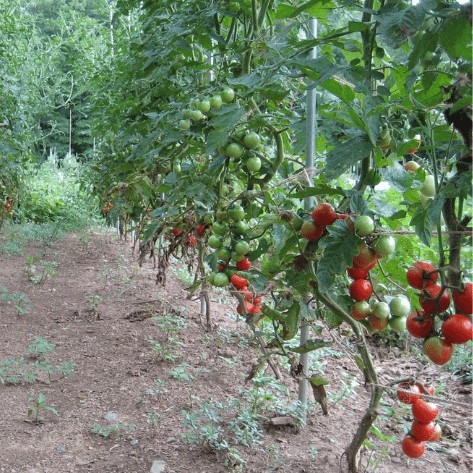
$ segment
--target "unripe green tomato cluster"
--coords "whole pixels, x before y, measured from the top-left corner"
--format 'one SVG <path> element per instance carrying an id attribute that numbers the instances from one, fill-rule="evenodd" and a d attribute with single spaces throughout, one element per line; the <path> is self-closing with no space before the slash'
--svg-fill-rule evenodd
<path id="1" fill-rule="evenodd" d="M 208 238 L 208 246 L 215 250 L 219 263 L 219 273 L 224 273 L 229 277 L 237 271 L 246 271 L 252 265 L 246 256 L 252 249 L 249 243 L 244 237 L 248 231 L 248 225 L 245 219 L 245 210 L 240 204 L 236 203 L 228 207 L 227 209 L 216 212 L 216 220 L 212 223 L 211 230 L 212 234 Z M 229 283 L 222 277 L 217 278 L 217 284 L 215 284 L 215 276 L 211 276 L 209 280 L 211 284 L 224 286 Z M 232 260 L 233 265 L 229 265 Z"/>
<path id="2" fill-rule="evenodd" d="M 235 97 L 235 92 L 231 87 L 225 86 L 221 92 L 214 94 L 211 98 L 195 99 L 191 101 L 190 108 L 183 112 L 184 118 L 179 121 L 179 127 L 184 131 L 189 129 L 191 125 L 191 120 L 197 122 L 205 118 L 212 115 L 212 110 L 217 110 L 222 108 L 223 104 L 231 103 Z"/>

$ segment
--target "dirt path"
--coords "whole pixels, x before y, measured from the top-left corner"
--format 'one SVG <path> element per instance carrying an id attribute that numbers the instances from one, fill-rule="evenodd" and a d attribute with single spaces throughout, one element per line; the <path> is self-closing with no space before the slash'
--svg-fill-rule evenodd
<path id="1" fill-rule="evenodd" d="M 216 330 L 206 333 L 199 321 L 200 301 L 186 299 L 183 282 L 175 275 L 190 277 L 175 263 L 164 288 L 155 284 L 155 274 L 149 261 L 140 269 L 131 253 L 131 248 L 112 233 L 102 231 L 98 233 L 71 234 L 55 243 L 35 266 L 51 268 L 43 284 L 34 283 L 43 273 L 27 274 L 25 257 L 0 254 L 0 287 L 5 288 L 0 306 L 0 376 L 5 384 L 0 385 L 0 472 L 16 473 L 141 472 L 209 473 L 230 471 L 255 472 L 339 472 L 340 455 L 350 441 L 369 399 L 369 392 L 353 360 L 336 345 L 320 354 L 312 366 L 329 379 L 329 415 L 324 417 L 318 404 L 312 405 L 307 427 L 301 430 L 293 426 L 271 426 L 267 420 L 248 416 L 249 408 L 269 418 L 286 414 L 297 399 L 297 385 L 286 373 L 283 380 L 289 394 L 278 394 L 267 385 L 258 388 L 244 380 L 258 357 L 255 344 L 248 341 L 246 328 L 235 320 L 234 302 L 227 299 L 224 292 L 212 294 L 212 317 Z M 471 471 L 471 411 L 457 406 L 444 406 L 441 417 L 448 435 L 421 459 L 408 464 L 400 449 L 400 442 L 407 428 L 409 412 L 388 395 L 384 399 L 379 427 L 384 435 L 394 435 L 396 440 L 377 443 L 374 461 L 384 449 L 391 458 L 384 458 L 376 471 L 382 473 L 402 473 L 410 471 L 463 473 Z M 466 403 L 471 402 L 471 388 L 463 386 L 445 371 L 439 376 L 436 368 L 401 356 L 399 348 L 381 352 L 377 365 L 385 381 L 420 372 L 426 381 L 448 381 L 443 397 Z M 185 411 L 197 422 L 208 423 L 210 412 L 222 419 L 210 425 L 225 430 L 220 440 L 227 440 L 232 450 L 215 453 L 195 443 L 185 442 L 193 430 L 184 421 Z M 23 293 L 34 306 L 25 307 L 26 313 L 18 315 L 13 300 L 6 294 L 19 298 Z M 32 257 L 45 249 L 32 241 L 23 253 Z M 28 417 L 28 410 L 44 399 L 44 403 Z M 167 349 L 159 351 L 158 343 L 162 343 L 167 332 Z M 234 460 L 238 454 L 247 462 L 243 465 Z M 44 418 L 42 422 L 35 422 L 36 413 Z M 37 357 L 31 357 L 35 343 Z M 41 410 L 45 405 L 55 410 Z M 205 416 L 201 406 L 208 407 Z"/>

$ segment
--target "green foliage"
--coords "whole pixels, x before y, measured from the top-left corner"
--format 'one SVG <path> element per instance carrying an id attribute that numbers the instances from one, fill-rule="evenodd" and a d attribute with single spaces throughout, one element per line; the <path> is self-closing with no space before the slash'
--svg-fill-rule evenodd
<path id="1" fill-rule="evenodd" d="M 97 422 L 93 424 L 89 424 L 92 433 L 94 433 L 103 437 L 108 437 L 113 434 L 118 438 L 123 431 L 127 431 L 129 432 L 134 430 L 133 424 L 120 424 L 122 423 L 111 424 L 105 427 L 100 426 Z"/>
<path id="2" fill-rule="evenodd" d="M 13 303 L 18 316 L 23 315 L 27 313 L 28 308 L 34 306 L 34 304 L 28 302 L 28 299 L 26 294 L 18 292 L 14 292 L 16 293 L 8 294 L 8 297 Z"/>
<path id="3" fill-rule="evenodd" d="M 240 389 L 240 397 L 231 398 L 224 402 L 218 402 L 212 399 L 199 405 L 199 408 L 191 412 L 183 410 L 184 426 L 189 430 L 182 435 L 185 442 L 200 444 L 205 451 L 223 454 L 226 460 L 231 458 L 239 463 L 246 463 L 237 446 L 242 445 L 254 449 L 263 449 L 263 439 L 264 435 L 262 427 L 268 416 L 291 416 L 297 421 L 301 421 L 301 406 L 297 405 L 291 406 L 287 389 L 273 377 L 257 376 L 252 382 L 253 386 L 246 389 Z"/>
<path id="4" fill-rule="evenodd" d="M 30 357 L 36 359 L 44 355 L 45 353 L 50 352 L 55 353 L 54 350 L 55 344 L 50 344 L 47 340 L 40 337 L 35 336 L 35 342 L 29 346 L 28 353 Z"/>
<path id="5" fill-rule="evenodd" d="M 10 385 L 19 385 L 39 381 L 48 384 L 52 381 L 66 377 L 73 373 L 73 367 L 76 365 L 65 361 L 61 365 L 51 366 L 49 359 L 40 361 L 38 360 L 33 363 L 26 362 L 23 357 L 18 360 L 10 360 L 0 361 L 0 383 Z"/>
<path id="6" fill-rule="evenodd" d="M 160 359 L 166 361 L 174 361 L 180 357 L 179 348 L 185 345 L 176 338 L 171 336 L 172 333 L 178 333 L 182 328 L 186 328 L 187 324 L 179 319 L 171 317 L 152 317 L 151 320 L 155 320 L 154 324 L 160 328 L 162 333 L 160 341 L 148 340 L 148 342 L 152 345 L 153 349 Z"/>
<path id="7" fill-rule="evenodd" d="M 54 157 L 50 156 L 38 169 L 30 168 L 24 174 L 23 183 L 18 201 L 19 205 L 17 216 L 22 220 L 30 220 L 36 222 L 59 221 L 75 222 L 82 224 L 88 221 L 87 215 L 92 214 L 91 202 L 86 191 L 82 187 L 82 178 L 85 170 L 84 166 L 77 162 L 75 158 L 69 156 L 61 162 L 61 166 L 57 163 Z"/>
<path id="8" fill-rule="evenodd" d="M 38 423 L 43 421 L 44 417 L 42 414 L 46 411 L 49 411 L 53 413 L 57 416 L 60 414 L 52 407 L 46 405 L 46 398 L 43 393 L 39 393 L 38 401 L 31 397 L 28 400 L 28 402 L 32 402 L 35 406 L 33 408 L 28 410 L 28 417 L 34 416 L 34 421 Z"/>

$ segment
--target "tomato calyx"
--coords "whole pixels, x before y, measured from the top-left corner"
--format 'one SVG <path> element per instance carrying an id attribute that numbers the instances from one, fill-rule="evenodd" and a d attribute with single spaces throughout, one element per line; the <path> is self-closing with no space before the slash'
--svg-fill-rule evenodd
<path id="1" fill-rule="evenodd" d="M 420 261 L 414 263 L 408 270 L 406 275 L 408 283 L 410 286 L 416 289 L 422 290 L 426 287 L 431 285 L 435 285 L 438 279 L 438 270 L 432 264 L 425 262 Z"/>
<path id="2" fill-rule="evenodd" d="M 413 337 L 420 338 L 425 338 L 431 335 L 433 324 L 432 314 L 426 313 L 422 310 L 413 312 L 407 317 L 406 326 L 407 330 Z"/>

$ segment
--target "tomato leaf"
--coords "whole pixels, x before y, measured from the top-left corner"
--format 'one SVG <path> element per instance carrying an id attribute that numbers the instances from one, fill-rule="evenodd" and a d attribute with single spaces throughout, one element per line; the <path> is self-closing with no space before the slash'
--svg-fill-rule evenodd
<path id="1" fill-rule="evenodd" d="M 368 206 L 368 202 L 366 200 L 363 196 L 363 194 L 359 192 L 354 192 L 350 199 L 350 208 L 351 212 L 356 213 L 358 216 L 363 215 L 370 215 L 371 213 Z"/>
<path id="2" fill-rule="evenodd" d="M 326 176 L 327 180 L 332 180 L 337 178 L 361 160 L 369 156 L 374 147 L 373 145 L 366 135 L 353 138 L 345 142 L 340 143 L 328 153 L 326 160 Z"/>
<path id="3" fill-rule="evenodd" d="M 364 363 L 361 357 L 357 355 L 354 356 L 355 361 L 357 364 L 359 368 L 363 373 L 365 369 L 365 367 Z"/>
<path id="4" fill-rule="evenodd" d="M 472 173 L 468 172 L 462 174 L 458 179 L 454 179 L 445 186 L 440 189 L 440 193 L 444 194 L 448 198 L 456 198 L 461 197 L 465 199 L 469 198 L 471 195 L 471 187 Z"/>
<path id="5" fill-rule="evenodd" d="M 462 57 L 470 62 L 472 53 L 471 48 L 471 43 L 472 27 L 470 22 L 466 16 L 460 17 L 450 18 L 446 20 L 438 34 L 441 47 L 446 51 L 451 60 L 455 61 Z"/>
<path id="6" fill-rule="evenodd" d="M 393 168 L 389 167 L 381 171 L 383 179 L 389 183 L 391 187 L 400 193 L 404 193 L 413 186 L 414 180 L 411 173 L 406 172 L 401 166 L 397 166 Z"/>
<path id="7" fill-rule="evenodd" d="M 286 255 L 289 250 L 296 248 L 298 240 L 298 236 L 287 230 L 283 237 L 280 241 L 274 252 L 275 256 L 280 260 Z"/>
<path id="8" fill-rule="evenodd" d="M 340 187 L 335 188 L 327 186 L 326 184 L 320 183 L 316 187 L 312 187 L 308 188 L 303 191 L 295 192 L 297 193 L 292 194 L 292 197 L 301 199 L 312 196 L 321 195 L 335 195 L 346 196 L 345 191 Z"/>
<path id="9" fill-rule="evenodd" d="M 251 252 L 246 256 L 248 256 L 250 260 L 256 260 L 262 255 L 267 253 L 270 247 L 270 245 L 267 240 L 266 238 L 261 238 L 260 237 L 259 242 L 257 249 Z"/>
<path id="10" fill-rule="evenodd" d="M 328 290 L 332 285 L 335 279 L 335 275 L 340 273 L 346 268 L 351 266 L 353 262 L 353 257 L 358 253 L 359 237 L 353 232 L 349 232 L 347 223 L 338 219 L 334 224 L 328 227 L 329 231 L 329 235 L 320 240 L 319 246 L 324 248 L 323 256 L 319 262 L 317 268 L 317 278 L 322 291 Z"/>
<path id="11" fill-rule="evenodd" d="M 432 234 L 432 222 L 430 218 L 428 208 L 424 208 L 423 206 L 419 206 L 409 224 L 415 227 L 415 231 L 420 240 L 427 246 L 430 246 L 431 242 Z"/>
<path id="12" fill-rule="evenodd" d="M 444 205 L 446 198 L 444 194 L 439 194 L 434 197 L 434 199 L 430 201 L 427 207 L 429 217 L 436 225 L 440 223 L 440 218 L 442 214 L 442 209 Z"/>
<path id="13" fill-rule="evenodd" d="M 382 216 L 383 218 L 388 219 L 392 219 L 394 215 L 396 215 L 399 211 L 396 207 L 390 204 L 384 200 L 374 198 L 369 201 L 376 206 L 375 207 L 375 208 L 378 214 Z"/>
<path id="14" fill-rule="evenodd" d="M 199 280 L 195 282 L 195 283 L 188 287 L 185 287 L 184 290 L 192 292 L 196 290 L 202 283 L 202 280 Z"/>
<path id="15" fill-rule="evenodd" d="M 348 24 L 349 31 L 352 32 L 364 31 L 368 29 L 369 27 L 369 25 L 365 23 L 361 22 L 349 21 Z"/>

